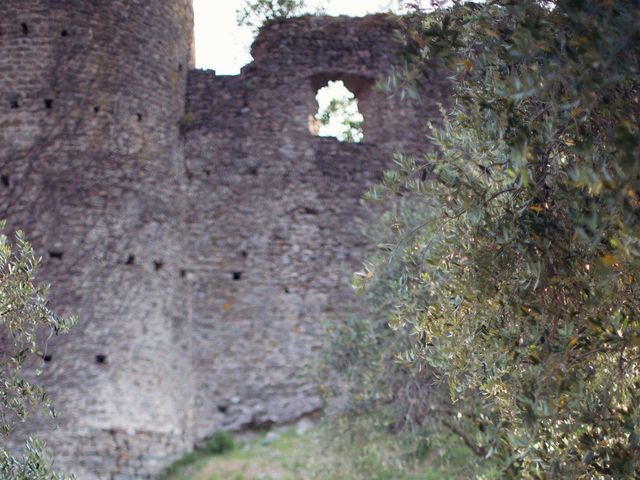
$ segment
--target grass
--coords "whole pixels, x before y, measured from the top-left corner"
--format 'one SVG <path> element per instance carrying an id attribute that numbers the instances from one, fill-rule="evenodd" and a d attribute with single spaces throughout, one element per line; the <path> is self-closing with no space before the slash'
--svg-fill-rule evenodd
<path id="1" fill-rule="evenodd" d="M 162 480 L 310 480 L 314 479 L 351 480 L 448 480 L 480 478 L 489 480 L 498 476 L 488 471 L 481 472 L 481 467 L 464 446 L 456 444 L 441 447 L 425 455 L 424 461 L 410 472 L 403 470 L 390 458 L 380 455 L 387 450 L 381 446 L 365 451 L 353 452 L 353 456 L 342 453 L 339 458 L 322 446 L 318 430 L 314 429 L 300 436 L 294 429 L 262 435 L 243 441 L 236 441 L 236 448 L 220 454 L 199 452 L 189 454 L 176 462 L 168 469 Z"/>
<path id="2" fill-rule="evenodd" d="M 162 479 L 167 480 L 251 480 L 256 479 L 267 480 L 299 480 L 310 478 L 304 470 L 308 467 L 303 460 L 310 451 L 312 442 L 316 439 L 311 435 L 298 435 L 293 429 L 279 434 L 263 435 L 250 440 L 238 442 L 238 446 L 231 451 L 221 454 L 192 453 L 187 455 L 173 464 Z"/>

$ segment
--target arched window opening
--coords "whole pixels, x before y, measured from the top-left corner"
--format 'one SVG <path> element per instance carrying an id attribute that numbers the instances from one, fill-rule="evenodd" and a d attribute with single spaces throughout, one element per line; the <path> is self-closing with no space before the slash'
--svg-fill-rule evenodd
<path id="1" fill-rule="evenodd" d="M 364 118 L 358 108 L 358 102 L 354 94 L 347 88 L 342 80 L 329 81 L 327 85 L 319 89 L 316 96 L 319 109 L 315 116 L 315 123 L 312 133 L 325 137 L 334 137 L 343 142 L 359 143 L 363 141 L 363 128 Z"/>

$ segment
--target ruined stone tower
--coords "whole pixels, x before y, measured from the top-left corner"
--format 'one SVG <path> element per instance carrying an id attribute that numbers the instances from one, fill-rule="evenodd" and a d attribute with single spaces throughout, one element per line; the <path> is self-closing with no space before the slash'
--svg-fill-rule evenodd
<path id="1" fill-rule="evenodd" d="M 349 273 L 360 264 L 363 245 L 358 222 L 365 214 L 358 201 L 367 187 L 377 180 L 396 150 L 419 151 L 425 143 L 422 125 L 435 114 L 443 90 L 435 77 L 425 100 L 417 104 L 381 92 L 373 86 L 399 60 L 396 21 L 383 16 L 351 18 L 309 17 L 272 23 L 261 32 L 253 47 L 254 61 L 237 76 L 216 76 L 214 72 L 192 70 L 192 13 L 191 0 L 5 0 L 0 3 L 0 212 L 12 229 L 23 228 L 44 260 L 43 279 L 52 283 L 53 309 L 80 317 L 72 334 L 50 342 L 44 361 L 44 380 L 60 413 L 58 430 L 45 420 L 34 424 L 64 468 L 84 479 L 151 478 L 176 457 L 219 428 L 240 429 L 291 421 L 322 407 L 312 380 L 305 368 L 317 349 L 320 318 L 329 317 L 347 302 Z M 342 80 L 356 95 L 365 118 L 363 144 L 348 144 L 311 135 L 308 122 L 316 111 L 315 94 L 329 80 Z"/>
<path id="2" fill-rule="evenodd" d="M 152 464 L 165 461 L 166 450 L 185 448 L 189 420 L 184 393 L 192 390 L 188 352 L 189 322 L 180 289 L 179 258 L 183 249 L 181 223 L 184 216 L 184 162 L 177 123 L 184 110 L 186 79 L 192 56 L 192 13 L 190 0 L 91 0 L 7 0 L 0 3 L 0 166 L 2 177 L 1 214 L 14 227 L 22 227 L 45 260 L 45 279 L 53 283 L 52 300 L 57 309 L 81 318 L 73 334 L 49 345 L 45 374 L 60 414 L 60 430 L 44 435 L 65 465 L 71 465 L 82 479 L 99 472 L 103 479 L 127 465 L 133 479 L 138 477 L 139 457 Z M 124 436 L 129 444 L 128 452 L 121 446 Z"/>

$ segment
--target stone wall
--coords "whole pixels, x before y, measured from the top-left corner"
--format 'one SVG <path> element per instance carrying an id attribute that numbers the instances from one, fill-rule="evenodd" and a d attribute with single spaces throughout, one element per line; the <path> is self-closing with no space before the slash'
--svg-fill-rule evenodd
<path id="1" fill-rule="evenodd" d="M 52 432 L 46 420 L 33 428 L 49 440 L 61 464 L 82 479 L 149 479 L 171 460 L 217 429 L 245 429 L 292 421 L 322 407 L 308 369 L 318 346 L 322 319 L 334 317 L 349 305 L 349 274 L 360 265 L 364 244 L 359 224 L 367 215 L 359 200 L 369 185 L 377 181 L 396 150 L 415 152 L 427 147 L 423 124 L 437 117 L 437 103 L 443 100 L 443 84 L 434 80 L 424 102 L 416 103 L 377 90 L 374 85 L 398 61 L 397 22 L 382 15 L 362 18 L 309 17 L 272 23 L 262 30 L 253 47 L 254 61 L 237 76 L 217 76 L 212 71 L 189 70 L 192 54 L 192 12 L 189 0 L 6 0 L 0 4 L 0 82 L 0 213 L 12 228 L 23 228 L 44 259 L 44 279 L 51 282 L 54 309 L 81 319 L 73 333 L 48 344 L 44 378 L 60 412 L 59 429 Z M 317 108 L 314 95 L 329 80 L 342 80 L 355 92 L 365 119 L 363 144 L 348 144 L 310 134 L 309 126 Z"/>
<path id="2" fill-rule="evenodd" d="M 239 76 L 219 76 L 207 71 L 191 71 L 188 77 L 186 151 L 189 205 L 187 220 L 190 259 L 189 280 L 193 294 L 194 323 L 192 353 L 196 384 L 194 424 L 196 435 L 203 436 L 220 426 L 230 429 L 247 428 L 291 421 L 322 406 L 306 366 L 313 360 L 322 330 L 321 323 L 349 306 L 350 273 L 360 266 L 364 247 L 360 224 L 366 214 L 359 201 L 367 188 L 379 180 L 396 150 L 415 151 L 425 148 L 425 121 L 437 114 L 436 104 L 417 104 L 374 88 L 398 61 L 397 21 L 381 15 L 362 18 L 307 17 L 271 24 L 262 30 L 252 49 L 254 60 Z M 315 94 L 330 80 L 342 80 L 355 93 L 365 118 L 363 144 L 350 144 L 311 135 L 309 125 L 317 109 Z"/>

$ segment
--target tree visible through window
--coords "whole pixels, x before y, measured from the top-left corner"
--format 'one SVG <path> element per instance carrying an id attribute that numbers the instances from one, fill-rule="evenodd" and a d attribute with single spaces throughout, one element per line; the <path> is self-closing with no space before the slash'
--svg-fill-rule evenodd
<path id="1" fill-rule="evenodd" d="M 318 135 L 336 137 L 339 141 L 357 143 L 362 142 L 363 138 L 363 126 L 364 118 L 358 109 L 358 104 L 357 100 L 352 92 L 348 90 L 342 81 L 329 81 L 327 86 L 319 89 L 316 98 L 320 108 L 314 118 L 318 121 Z"/>

